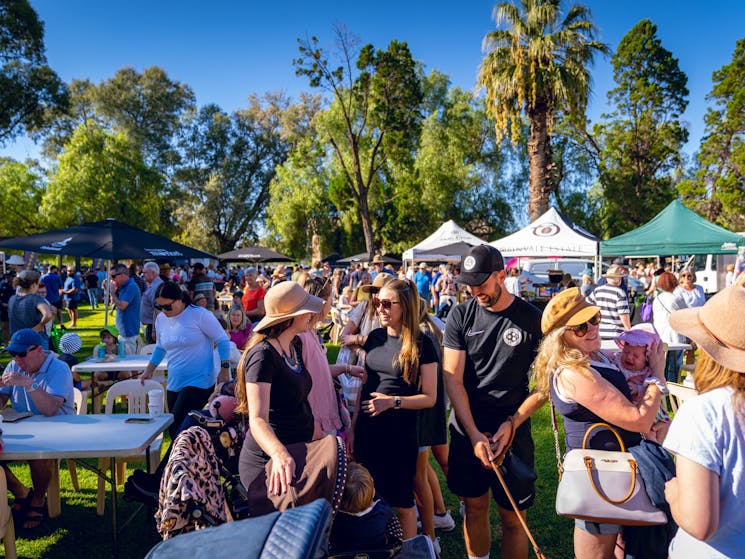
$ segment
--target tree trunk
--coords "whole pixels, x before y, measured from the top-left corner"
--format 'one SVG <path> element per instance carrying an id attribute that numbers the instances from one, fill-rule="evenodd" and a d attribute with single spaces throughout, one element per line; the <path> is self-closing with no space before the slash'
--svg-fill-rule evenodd
<path id="1" fill-rule="evenodd" d="M 371 258 L 377 248 L 375 242 L 368 203 L 367 196 L 360 196 L 358 199 L 360 214 L 360 218 L 363 230 L 366 248 L 366 250 L 369 254 Z"/>
<path id="2" fill-rule="evenodd" d="M 554 175 L 553 170 L 554 166 L 550 141 L 550 136 L 548 132 L 547 111 L 545 104 L 538 103 L 534 109 L 529 113 L 530 127 L 530 136 L 527 146 L 528 150 L 530 175 L 529 182 L 529 218 L 531 222 L 535 220 L 549 209 L 549 198 L 554 189 Z"/>

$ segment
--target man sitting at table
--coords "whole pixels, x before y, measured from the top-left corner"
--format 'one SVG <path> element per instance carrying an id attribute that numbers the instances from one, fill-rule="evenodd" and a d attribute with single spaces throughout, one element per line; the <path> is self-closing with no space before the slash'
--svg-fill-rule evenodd
<path id="1" fill-rule="evenodd" d="M 11 355 L 12 360 L 5 368 L 0 385 L 0 408 L 4 408 L 9 398 L 14 411 L 49 416 L 75 414 L 72 375 L 67 364 L 57 359 L 55 354 L 43 349 L 41 335 L 32 329 L 21 329 L 13 335 L 9 345 L 3 350 Z M 19 527 L 26 529 L 38 528 L 43 522 L 46 514 L 45 496 L 56 466 L 56 460 L 52 459 L 29 460 L 29 465 L 33 488 L 27 488 L 12 472 L 6 463 L 1 463 L 7 479 L 7 488 L 15 497 L 12 509 Z"/>

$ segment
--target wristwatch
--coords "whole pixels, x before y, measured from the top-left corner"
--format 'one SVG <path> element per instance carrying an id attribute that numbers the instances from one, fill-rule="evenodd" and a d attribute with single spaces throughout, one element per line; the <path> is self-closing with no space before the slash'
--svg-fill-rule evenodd
<path id="1" fill-rule="evenodd" d="M 394 404 L 393 409 L 401 409 L 402 405 L 402 402 L 400 397 L 396 396 L 395 398 L 394 396 Z"/>
<path id="2" fill-rule="evenodd" d="M 33 382 L 28 390 L 28 392 L 32 392 L 37 390 L 41 387 L 40 386 L 37 382 Z"/>
<path id="3" fill-rule="evenodd" d="M 230 367 L 230 362 L 228 361 L 223 361 L 220 363 L 220 367 L 222 368 L 226 368 L 229 369 Z"/>
<path id="4" fill-rule="evenodd" d="M 647 377 L 644 381 L 645 385 L 653 384 L 657 385 L 658 388 L 664 397 L 671 393 L 665 383 L 656 377 Z"/>

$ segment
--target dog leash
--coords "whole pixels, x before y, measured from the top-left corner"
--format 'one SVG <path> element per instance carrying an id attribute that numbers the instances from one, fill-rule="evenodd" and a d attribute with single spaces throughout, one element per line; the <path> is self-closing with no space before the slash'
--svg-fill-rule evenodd
<path id="1" fill-rule="evenodd" d="M 511 429 L 510 435 L 507 443 L 500 454 L 491 461 L 491 465 L 515 512 L 518 519 L 532 546 L 537 559 L 547 559 L 541 550 L 533 536 L 514 499 L 499 469 L 514 440 L 516 430 L 515 425 L 514 418 L 509 415 L 508 420 L 510 421 Z"/>

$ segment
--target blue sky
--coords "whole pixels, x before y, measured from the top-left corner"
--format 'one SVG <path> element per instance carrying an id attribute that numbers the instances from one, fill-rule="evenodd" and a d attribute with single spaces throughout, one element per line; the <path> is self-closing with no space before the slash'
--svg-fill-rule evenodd
<path id="1" fill-rule="evenodd" d="M 297 56 L 297 38 L 316 34 L 324 46 L 331 46 L 331 28 L 336 23 L 343 23 L 364 42 L 383 49 L 391 39 L 407 41 L 413 54 L 428 70 L 437 69 L 449 75 L 453 84 L 472 91 L 482 54 L 482 37 L 495 26 L 492 17 L 493 2 L 477 0 L 447 1 L 379 0 L 372 2 L 317 0 L 268 2 L 221 0 L 210 2 L 159 0 L 29 0 L 45 25 L 48 62 L 63 79 L 86 78 L 96 82 L 109 78 L 122 66 L 132 66 L 140 71 L 155 64 L 164 68 L 170 77 L 192 86 L 200 105 L 215 102 L 228 112 L 244 106 L 250 93 L 281 90 L 293 96 L 309 88 L 306 79 L 295 77 L 292 59 Z M 614 51 L 622 36 L 641 19 L 648 18 L 657 24 L 661 43 L 679 59 L 680 66 L 689 78 L 689 106 L 683 118 L 689 123 L 690 139 L 686 152 L 693 153 L 699 145 L 712 72 L 731 60 L 736 40 L 745 36 L 745 2 L 739 0 L 702 2 L 690 0 L 586 0 L 603 39 Z M 597 59 L 593 70 L 594 92 L 588 116 L 594 120 L 607 109 L 606 92 L 613 87 L 610 59 Z M 38 150 L 30 141 L 23 139 L 0 149 L 0 154 L 20 159 L 37 156 Z"/>

